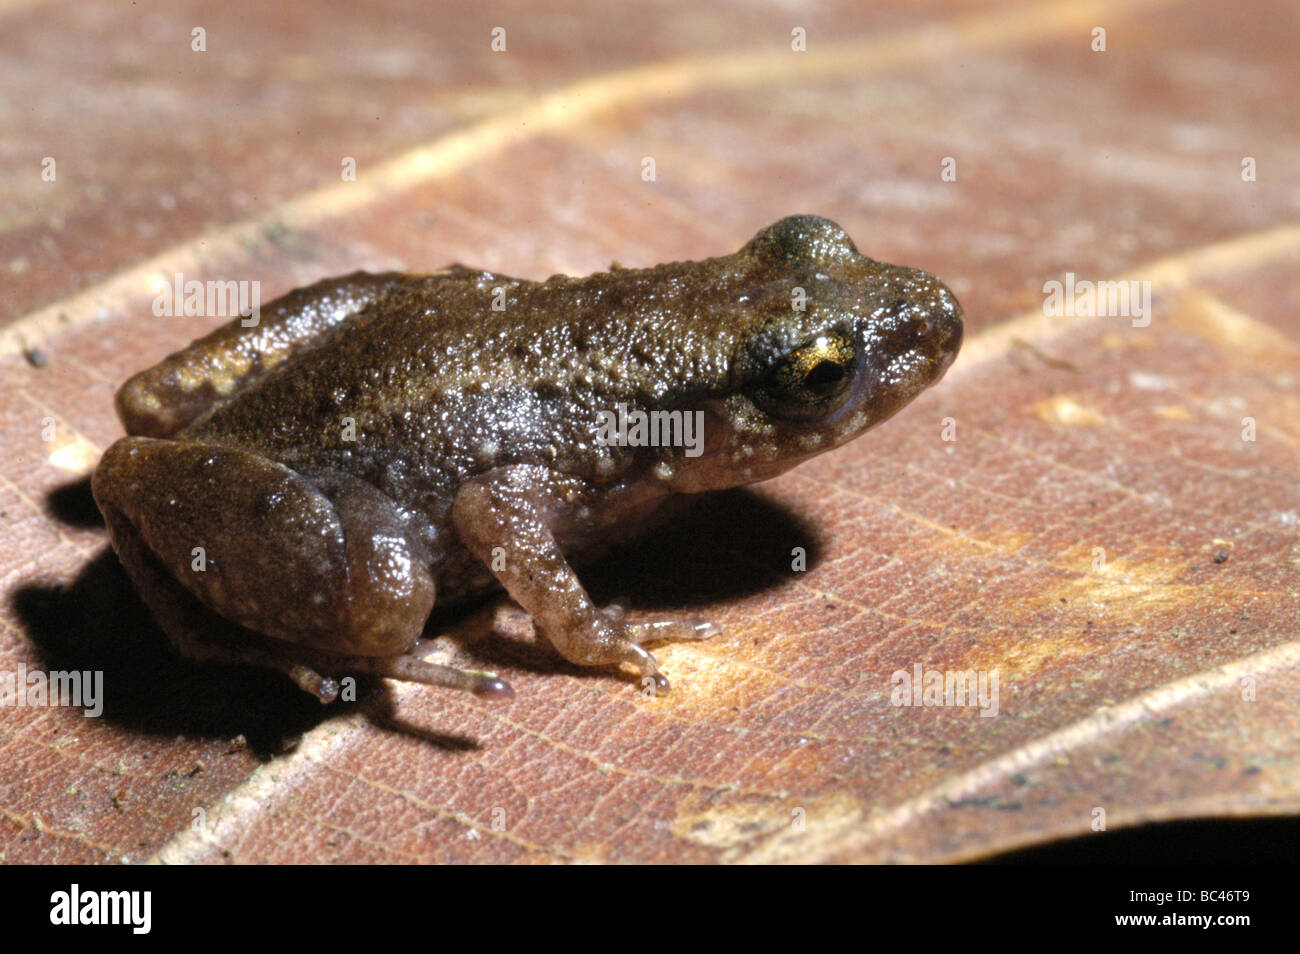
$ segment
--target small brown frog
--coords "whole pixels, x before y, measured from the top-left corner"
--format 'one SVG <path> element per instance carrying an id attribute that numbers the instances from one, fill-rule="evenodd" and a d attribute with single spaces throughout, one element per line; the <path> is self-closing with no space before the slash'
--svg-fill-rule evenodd
<path id="1" fill-rule="evenodd" d="M 795 216 L 764 229 L 733 256 L 529 282 L 456 266 L 432 274 L 353 274 L 294 291 L 265 307 L 252 328 L 238 319 L 127 381 L 116 399 L 128 435 L 109 448 L 93 476 L 93 491 L 123 564 L 178 651 L 191 658 L 274 667 L 326 702 L 337 697 L 339 677 L 361 672 L 509 697 L 511 687 L 493 675 L 433 665 L 414 654 L 431 608 L 502 585 L 563 657 L 583 667 L 627 664 L 661 693 L 669 687 L 646 643 L 713 636 L 719 628 L 702 620 L 626 621 L 620 608 L 595 607 L 569 564 L 591 556 L 619 529 L 639 528 L 670 495 L 722 489 L 770 478 L 890 417 L 949 368 L 962 342 L 961 308 L 949 290 L 929 273 L 864 258 L 837 224 L 815 216 Z"/>

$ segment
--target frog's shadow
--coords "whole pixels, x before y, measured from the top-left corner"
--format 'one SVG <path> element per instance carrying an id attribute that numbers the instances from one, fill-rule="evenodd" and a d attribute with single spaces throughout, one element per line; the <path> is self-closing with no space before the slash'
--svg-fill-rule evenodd
<path id="1" fill-rule="evenodd" d="M 102 719 L 135 730 L 168 737 L 181 734 L 225 739 L 242 734 L 262 757 L 278 754 L 302 733 L 350 707 L 346 702 L 324 707 L 279 674 L 254 668 L 192 663 L 175 655 L 109 547 L 90 560 L 70 584 L 28 583 L 11 594 L 11 606 L 49 670 L 103 670 L 105 687 Z M 689 615 L 692 608 L 732 600 L 775 584 L 790 571 L 793 547 L 802 547 L 812 568 L 821 548 L 816 531 L 788 511 L 753 491 L 739 489 L 684 499 L 669 527 L 648 532 L 631 544 L 614 549 L 599 563 L 580 568 L 580 577 L 598 603 L 625 596 L 632 611 Z M 616 678 L 609 671 L 575 668 L 538 643 L 487 632 L 482 638 L 466 637 L 462 649 L 486 668 L 509 666 L 535 672 L 560 672 L 585 678 Z M 459 750 L 478 748 L 476 741 L 463 736 L 438 734 L 400 720 L 380 679 L 360 680 L 357 704 L 375 724 L 423 738 L 438 747 Z M 54 490 L 46 500 L 52 517 L 80 527 L 101 525 L 86 479 Z M 435 611 L 425 636 L 435 636 L 484 605 L 480 603 Z"/>

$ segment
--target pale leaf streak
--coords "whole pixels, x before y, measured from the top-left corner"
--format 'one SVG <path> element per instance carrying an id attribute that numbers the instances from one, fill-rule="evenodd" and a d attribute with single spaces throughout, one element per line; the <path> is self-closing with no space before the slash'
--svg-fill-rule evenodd
<path id="1" fill-rule="evenodd" d="M 805 573 L 796 578 L 784 581 L 826 600 L 850 608 L 858 616 L 874 616 L 893 623 L 917 626 L 944 633 L 966 632 L 984 635 L 995 633 L 1036 633 L 1042 628 L 1027 624 L 1019 626 L 1003 623 L 989 626 L 959 625 L 896 615 L 878 607 L 866 605 L 836 593 L 826 591 L 812 585 Z M 991 552 L 1014 557 L 1026 567 L 1056 571 L 1071 579 L 1083 579 L 1087 576 L 1074 567 L 1027 558 L 933 522 L 891 503 L 887 503 L 865 494 L 853 494 L 874 503 L 880 509 L 962 538 Z M 730 658 L 702 643 L 693 647 L 693 651 L 714 658 L 724 659 L 728 665 L 739 665 L 778 677 L 787 684 L 826 692 L 855 699 L 861 699 L 861 692 L 789 679 L 783 674 L 762 666 L 750 659 L 738 660 Z M 1204 584 L 1180 584 L 1175 582 L 1140 580 L 1123 573 L 1109 572 L 1107 582 L 1164 589 L 1204 590 Z M 1234 593 L 1262 597 L 1285 597 L 1291 595 L 1285 591 L 1243 590 L 1238 580 L 1232 583 Z M 780 576 L 747 553 L 729 550 L 738 560 Z M 837 485 L 808 475 L 799 475 L 808 481 L 823 483 L 835 493 L 850 493 Z M 870 654 L 879 657 L 889 644 L 889 638 L 870 647 Z M 873 739 L 843 739 L 848 744 L 869 743 Z M 865 577 L 878 571 L 872 570 Z"/>
<path id="2" fill-rule="evenodd" d="M 1167 296 L 1187 290 L 1217 275 L 1236 275 L 1271 264 L 1290 261 L 1300 257 L 1300 224 L 1292 224 L 1232 237 L 1216 243 L 1181 251 L 1165 258 L 1143 264 L 1128 272 L 1114 277 L 1116 281 L 1151 281 L 1153 295 Z M 1081 317 L 1069 318 L 1045 316 L 1040 307 L 989 327 L 969 339 L 962 347 L 962 356 L 949 371 L 945 380 L 952 381 L 983 369 L 1018 346 L 1018 340 L 1049 346 L 1063 334 L 1103 319 Z"/>
<path id="3" fill-rule="evenodd" d="M 719 661 L 728 667 L 747 670 L 788 688 L 820 692 L 836 696 L 856 705 L 869 704 L 872 700 L 856 687 L 848 689 L 790 678 L 789 673 L 759 664 L 749 657 L 742 658 L 712 648 L 708 642 L 687 643 L 691 654 Z M 848 746 L 876 744 L 884 740 L 882 736 L 848 736 L 827 734 L 807 729 L 797 732 L 749 724 L 732 724 L 735 731 L 783 741 L 802 738 Z M 632 713 L 650 713 L 654 718 L 689 726 L 698 725 L 697 721 L 662 707 L 635 708 Z M 800 581 L 797 585 L 858 610 L 860 614 L 882 615 L 870 607 L 858 606 L 851 601 L 827 594 Z M 986 627 L 961 627 L 982 633 L 1009 631 L 1014 633 L 1031 631 L 1031 627 L 1017 627 L 995 625 Z M 609 692 L 600 692 L 604 701 L 616 696 L 623 686 Z M 877 655 L 883 644 L 874 645 L 861 656 Z M 748 790 L 728 786 L 728 790 L 737 791 L 743 794 L 766 794 Z M 788 797 L 790 792 L 777 792 L 775 797 Z M 738 558 L 743 559 L 748 555 L 737 553 Z"/>
<path id="4" fill-rule="evenodd" d="M 25 13 L 37 7 L 48 4 L 49 0 L 0 0 L 0 17 L 8 17 Z"/>
<path id="5" fill-rule="evenodd" d="M 1257 476 L 1258 469 L 1245 462 L 1240 468 L 1225 468 L 1192 458 L 1187 457 L 1174 441 L 1168 447 L 1170 453 L 1186 466 L 1205 471 L 1215 476 L 1238 480 L 1248 476 Z M 1149 442 L 1149 438 L 1135 432 L 1123 424 L 1109 418 L 1106 426 L 1112 428 L 1130 439 L 1130 442 L 1140 446 Z M 1275 434 L 1284 439 L 1288 450 L 1296 449 L 1296 440 L 1282 428 L 1271 421 L 1261 421 L 1266 433 Z M 1223 429 L 1230 433 L 1240 434 L 1240 426 L 1223 421 Z M 1265 400 L 1273 400 L 1277 396 L 1273 394 L 1265 394 Z"/>
<path id="6" fill-rule="evenodd" d="M 869 606 L 813 586 L 805 574 L 790 584 L 852 610 L 857 618 L 865 616 L 878 617 L 885 621 L 916 626 L 947 634 L 967 632 L 985 636 L 992 634 L 1036 634 L 1042 628 L 1029 625 L 1016 626 L 1004 623 L 976 626 L 951 623 L 938 623 L 893 615 L 877 607 Z M 813 689 L 849 699 L 859 704 L 865 701 L 862 691 L 856 686 L 851 689 L 844 689 L 798 679 L 790 679 L 786 674 L 761 666 L 749 659 L 737 660 L 710 648 L 706 642 L 692 646 L 692 652 L 723 660 L 729 665 L 739 665 L 778 677 L 785 685 L 805 689 Z M 881 658 L 891 645 L 892 632 L 886 637 L 867 648 L 854 659 Z M 822 739 L 853 745 L 880 742 L 881 737 L 839 737 L 823 736 Z M 737 559 L 742 561 L 750 559 L 749 555 L 737 552 Z M 780 737 L 810 735 L 805 733 L 782 733 Z M 845 666 L 852 665 L 853 659 L 845 659 Z M 844 625 L 852 624 L 850 619 Z"/>

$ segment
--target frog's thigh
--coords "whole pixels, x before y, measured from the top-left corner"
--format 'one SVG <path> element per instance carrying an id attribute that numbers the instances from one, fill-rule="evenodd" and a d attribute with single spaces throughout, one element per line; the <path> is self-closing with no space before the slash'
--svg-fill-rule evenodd
<path id="1" fill-rule="evenodd" d="M 239 317 L 128 380 L 116 394 L 117 410 L 129 435 L 167 437 L 202 415 L 212 405 L 226 399 L 251 384 L 291 355 L 317 346 L 331 328 L 353 317 L 400 281 L 401 273 L 357 273 L 329 279 L 289 293 L 260 308 L 257 324 L 248 327 Z"/>
<path id="2" fill-rule="evenodd" d="M 128 556 L 123 537 L 133 533 L 164 569 L 217 614 L 258 632 L 332 653 L 374 656 L 405 652 L 417 640 L 434 602 L 434 584 L 428 569 L 415 553 L 392 503 L 368 485 L 340 478 L 330 489 L 332 500 L 301 476 L 278 464 L 234 448 L 126 437 L 109 448 L 94 476 L 93 491 L 119 551 Z M 124 558 L 128 571 L 137 576 L 137 568 Z"/>
<path id="3" fill-rule="evenodd" d="M 182 656 L 199 661 L 210 661 L 234 665 L 258 665 L 282 671 L 307 691 L 326 703 L 338 697 L 338 683 L 292 658 L 292 648 L 278 641 L 255 636 L 211 612 L 188 590 L 165 569 L 143 543 L 135 527 L 110 508 L 107 518 L 115 547 L 140 596 Z"/>

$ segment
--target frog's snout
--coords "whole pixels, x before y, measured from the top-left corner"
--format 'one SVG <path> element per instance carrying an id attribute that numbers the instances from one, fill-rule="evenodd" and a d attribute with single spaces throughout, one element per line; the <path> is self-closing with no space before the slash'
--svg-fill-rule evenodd
<path id="1" fill-rule="evenodd" d="M 929 326 L 928 335 L 936 356 L 942 363 L 940 374 L 950 366 L 961 347 L 964 332 L 963 325 L 963 311 L 957 299 L 947 287 L 936 282 L 937 288 L 936 300 L 925 316 Z"/>
<path id="2" fill-rule="evenodd" d="M 911 350 L 924 356 L 930 384 L 937 382 L 955 359 L 963 340 L 963 311 L 955 296 L 949 289 L 932 276 L 925 275 L 927 288 L 915 303 L 907 328 L 912 339 Z"/>

